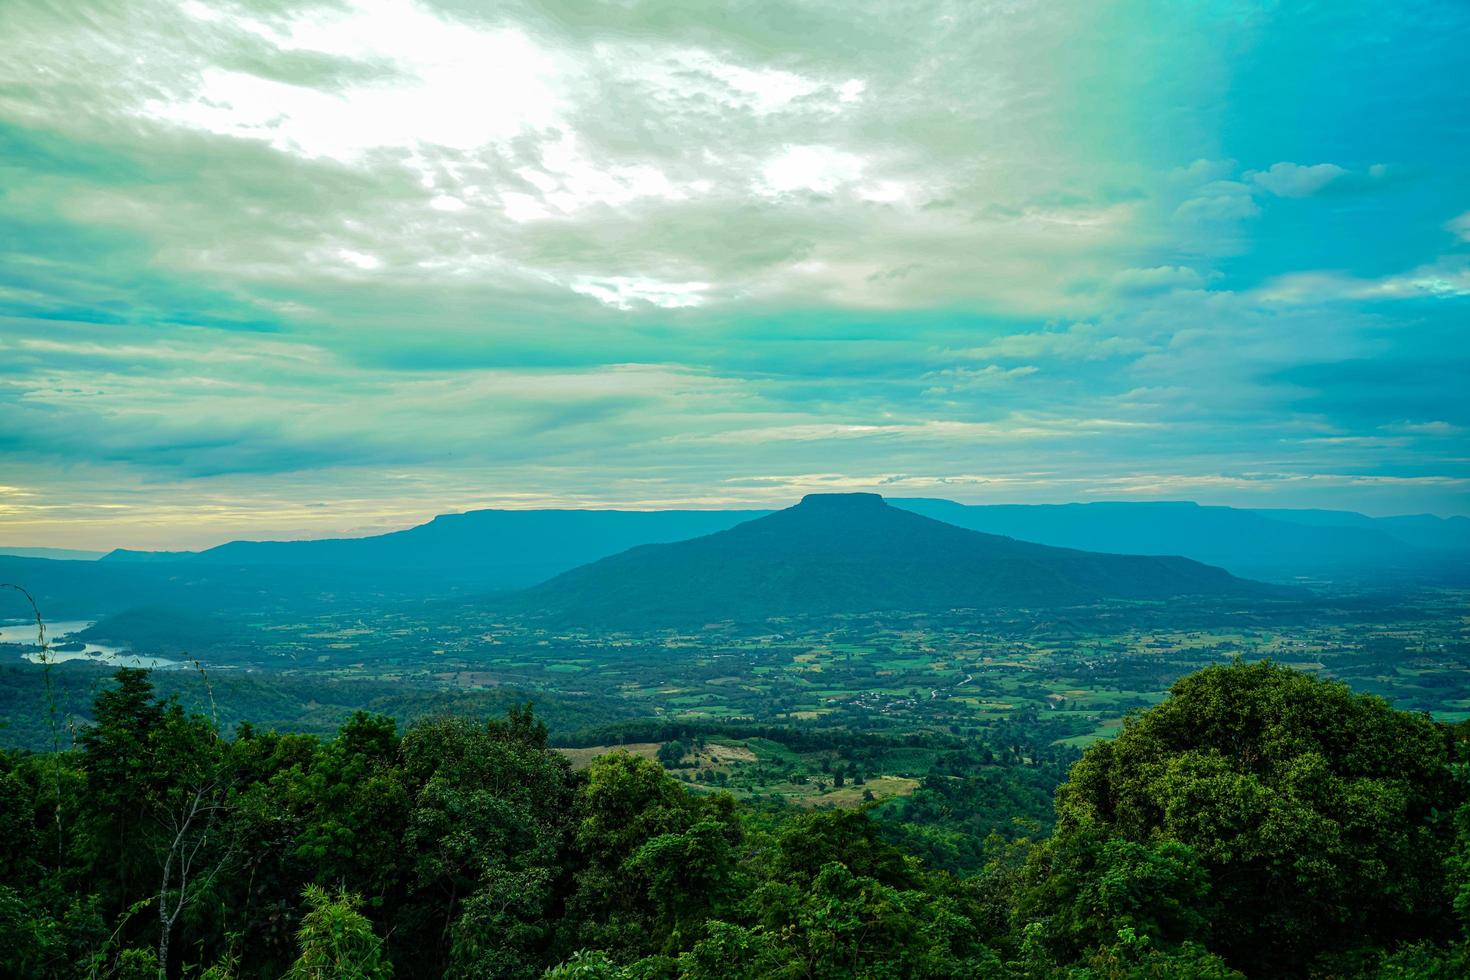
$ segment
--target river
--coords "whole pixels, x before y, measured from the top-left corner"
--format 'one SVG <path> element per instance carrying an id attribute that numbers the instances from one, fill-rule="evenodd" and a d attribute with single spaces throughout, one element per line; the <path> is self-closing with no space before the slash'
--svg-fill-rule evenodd
<path id="1" fill-rule="evenodd" d="M 155 669 L 180 668 L 188 665 L 176 661 L 154 656 L 139 654 L 124 648 L 78 640 L 74 635 L 94 624 L 90 621 L 55 621 L 47 624 L 47 638 L 50 645 L 49 660 L 53 663 L 84 660 L 110 666 Z M 43 662 L 42 654 L 36 644 L 36 629 L 34 621 L 0 623 L 0 644 L 24 645 L 23 659 L 39 664 Z M 79 643 L 83 643 L 82 649 L 57 650 L 57 646 Z"/>

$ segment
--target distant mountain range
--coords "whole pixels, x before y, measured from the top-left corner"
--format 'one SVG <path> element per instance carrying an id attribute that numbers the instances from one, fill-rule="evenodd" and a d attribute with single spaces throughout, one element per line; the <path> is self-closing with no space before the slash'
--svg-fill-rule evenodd
<path id="1" fill-rule="evenodd" d="M 1104 502 L 1056 505 L 962 505 L 946 499 L 894 499 L 894 505 L 963 527 L 1061 547 L 1132 554 L 1180 554 L 1245 576 L 1277 581 L 1314 577 L 1382 580 L 1441 576 L 1463 568 L 1470 553 L 1470 519 L 1421 516 L 1376 519 L 1350 512 L 1302 510 L 1250 510 L 1182 502 Z"/>
<path id="2" fill-rule="evenodd" d="M 895 498 L 890 505 L 969 529 L 1059 547 L 1123 554 L 1173 554 L 1220 566 L 1240 576 L 1282 582 L 1311 578 L 1386 582 L 1470 579 L 1470 518 L 1419 516 L 1372 518 L 1352 512 L 1307 510 L 1255 510 L 1174 502 L 1107 502 L 1055 505 L 966 505 L 943 499 Z M 229 566 L 339 567 L 415 578 L 416 582 L 385 587 L 430 593 L 523 588 L 573 568 L 643 544 L 677 541 L 713 533 L 771 513 L 767 511 L 482 510 L 443 516 L 411 529 L 360 538 L 289 541 L 236 541 L 199 552 L 113 551 L 103 561 Z"/>
<path id="3" fill-rule="evenodd" d="M 12 547 L 0 546 L 0 556 L 39 558 L 54 560 L 94 561 L 106 556 L 104 552 L 73 549 L 36 547 Z"/>
<path id="4" fill-rule="evenodd" d="M 709 622 L 888 611 L 939 612 L 957 609 L 1054 608 L 1111 599 L 1160 600 L 1184 597 L 1286 598 L 1305 593 L 1234 577 L 1224 570 L 1179 557 L 1102 554 L 1047 546 L 965 529 L 891 506 L 876 494 L 810 494 L 795 506 L 710 535 L 676 543 L 643 545 L 564 573 L 502 601 L 508 611 L 585 625 L 628 628 L 690 626 Z"/>
<path id="5" fill-rule="evenodd" d="M 768 528 L 772 511 L 484 510 L 438 517 L 423 525 L 387 534 L 326 540 L 234 542 L 199 552 L 114 551 L 94 562 L 84 554 L 17 548 L 28 556 L 0 555 L 0 582 L 22 582 L 35 593 L 48 617 L 104 617 L 143 607 L 243 617 L 330 605 L 453 599 L 511 592 L 546 583 L 548 606 L 572 607 L 547 581 L 563 575 L 556 589 L 594 574 L 589 564 L 634 550 L 620 561 L 642 560 L 642 546 L 703 539 L 740 526 Z M 1470 519 L 1425 517 L 1372 518 L 1349 512 L 1239 509 L 1170 502 L 972 506 L 941 499 L 892 499 L 883 506 L 888 527 L 905 511 L 962 529 L 1015 539 L 1006 548 L 1022 548 L 1022 542 L 1111 556 L 1174 555 L 1193 561 L 1168 567 L 1187 583 L 1203 563 L 1247 579 L 1315 585 L 1324 580 L 1382 586 L 1429 584 L 1470 585 Z M 824 567 L 823 559 L 803 558 L 793 547 L 809 540 L 799 535 L 779 551 L 789 572 L 769 568 L 748 584 L 752 604 L 771 603 L 772 614 L 822 581 L 858 605 L 903 597 L 857 571 L 841 583 L 812 575 Z M 926 602 L 993 601 L 976 577 L 1007 568 L 996 544 L 986 565 L 963 548 L 934 544 L 934 554 L 912 569 Z M 1060 601 L 1100 594 L 1082 559 L 1073 558 L 1071 571 L 1049 579 L 1032 569 L 1020 578 L 996 580 L 1007 600 L 1034 602 L 1039 587 Z M 1127 571 L 1114 594 L 1125 595 L 1135 566 L 1110 564 L 1110 573 Z M 689 564 L 665 577 L 670 584 L 698 574 Z M 676 548 L 666 559 L 692 562 L 695 552 Z M 940 581 L 951 558 L 956 561 L 953 587 Z M 610 594 L 627 595 L 625 586 L 602 579 Z M 3 604 L 0 618 L 17 618 L 23 611 Z M 835 598 L 812 596 L 815 607 L 833 607 Z M 779 514 L 806 513 L 807 503 Z"/>
<path id="6" fill-rule="evenodd" d="M 420 578 L 433 591 L 448 586 L 460 591 L 526 587 L 570 568 L 646 543 L 677 541 L 718 531 L 769 512 L 757 511 L 482 510 L 436 517 L 428 523 L 405 530 L 360 538 L 287 541 L 235 541 L 200 552 L 155 552 L 119 550 L 107 554 L 105 562 L 163 562 L 226 566 L 335 567 L 382 570 L 386 573 Z"/>

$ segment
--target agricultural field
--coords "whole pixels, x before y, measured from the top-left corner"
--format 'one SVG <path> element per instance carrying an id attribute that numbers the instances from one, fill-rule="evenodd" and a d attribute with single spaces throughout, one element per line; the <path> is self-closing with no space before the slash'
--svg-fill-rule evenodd
<path id="1" fill-rule="evenodd" d="M 257 651 L 258 670 L 308 671 L 343 680 L 367 680 L 467 692 L 503 688 L 606 706 L 619 715 L 690 725 L 772 724 L 867 731 L 969 735 L 1006 723 L 1035 728 L 1035 740 L 1076 749 L 1117 730 L 1125 714 L 1158 702 L 1175 679 L 1208 663 L 1265 658 L 1346 681 L 1359 691 L 1382 695 L 1399 706 L 1453 721 L 1470 717 L 1470 599 L 1461 592 L 1431 592 L 1392 605 L 1364 600 L 1321 609 L 1314 615 L 1273 622 L 1248 610 L 1219 610 L 1205 622 L 1178 621 L 1166 608 L 1093 609 L 1065 620 L 1037 623 L 1027 618 L 866 616 L 815 623 L 778 623 L 779 631 L 744 631 L 718 624 L 696 633 L 644 636 L 549 630 L 527 623 L 483 621 L 472 611 L 436 618 L 415 610 L 381 610 L 374 628 L 363 628 L 366 618 L 274 629 Z"/>
<path id="2" fill-rule="evenodd" d="M 578 767 L 615 748 L 658 760 L 680 781 L 696 790 L 724 790 L 742 799 L 798 806 L 922 806 L 960 776 L 1005 794 L 1024 784 L 1022 812 L 1045 820 L 1051 789 L 1084 747 L 1119 730 L 1127 714 L 1159 702 L 1175 679 L 1209 664 L 1267 657 L 1451 722 L 1470 718 L 1470 599 L 1461 592 L 1424 592 L 1408 598 L 1339 600 L 1305 615 L 1273 620 L 1252 609 L 1219 608 L 1189 618 L 1160 606 L 1099 606 L 1043 622 L 1029 615 L 863 616 L 812 622 L 772 621 L 755 630 L 719 623 L 694 632 L 641 635 L 551 629 L 496 617 L 470 606 L 392 606 L 353 609 L 306 620 L 242 622 L 225 647 L 194 650 L 200 669 L 155 672 L 159 684 L 195 708 L 282 729 L 331 732 L 358 708 L 389 714 L 404 724 L 435 714 L 495 715 L 513 703 L 534 702 L 557 747 Z M 0 720 L 0 740 L 37 747 L 46 745 L 45 702 L 35 667 L 24 664 L 17 645 Z M 68 662 L 54 669 L 69 730 L 74 730 L 108 670 Z"/>
<path id="3" fill-rule="evenodd" d="M 1451 721 L 1470 717 L 1470 594 L 1437 590 L 1393 599 L 1351 596 L 1289 619 L 1273 620 L 1251 609 L 1220 608 L 1186 618 L 1164 606 L 1090 606 L 1066 618 L 1038 621 L 1030 615 L 866 616 L 817 621 L 772 621 L 757 630 L 717 623 L 697 632 L 642 635 L 549 629 L 532 622 L 501 620 L 473 606 L 407 605 L 355 608 L 306 620 L 238 622 L 225 643 L 202 642 L 185 654 L 222 678 L 243 673 L 257 679 L 281 677 L 393 685 L 405 690 L 462 693 L 505 689 L 606 707 L 615 714 L 706 724 L 750 722 L 891 731 L 940 731 L 957 734 L 1005 720 L 1044 725 L 1056 743 L 1079 745 L 1113 731 L 1126 713 L 1158 701 L 1176 678 L 1211 662 L 1264 658 L 1345 680 L 1356 688 Z M 6 659 L 19 664 L 24 645 L 12 644 L 14 656 Z M 148 639 L 141 636 L 133 648 L 147 653 Z"/>

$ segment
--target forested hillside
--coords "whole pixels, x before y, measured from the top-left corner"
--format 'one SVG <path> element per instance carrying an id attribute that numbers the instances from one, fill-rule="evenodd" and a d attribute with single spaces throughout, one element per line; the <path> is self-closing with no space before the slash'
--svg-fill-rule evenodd
<path id="1" fill-rule="evenodd" d="M 935 869 L 902 848 L 905 824 L 884 824 L 865 808 L 803 810 L 739 804 L 723 793 L 692 793 L 651 760 L 613 751 L 580 771 L 547 745 L 547 728 L 525 707 L 493 720 L 441 716 L 400 731 L 392 720 L 359 712 L 331 739 L 238 727 L 233 733 L 155 693 L 146 673 L 120 671 L 71 751 L 5 754 L 0 782 L 0 972 L 7 976 L 410 977 L 1003 977 L 1462 976 L 1470 961 L 1463 933 L 1470 915 L 1470 809 L 1461 758 L 1465 732 L 1278 665 L 1213 666 L 1178 682 L 1165 702 L 1132 718 L 1119 737 L 1090 747 L 1060 791 L 1052 836 L 974 842 L 984 860 L 966 874 Z"/>

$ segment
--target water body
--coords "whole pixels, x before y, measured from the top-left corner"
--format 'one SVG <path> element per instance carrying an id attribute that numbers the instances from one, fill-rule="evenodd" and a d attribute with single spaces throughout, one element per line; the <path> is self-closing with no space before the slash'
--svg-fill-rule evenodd
<path id="1" fill-rule="evenodd" d="M 51 649 L 46 659 L 53 663 L 83 660 L 109 666 L 151 669 L 164 669 L 189 666 L 173 660 L 136 653 L 124 648 L 82 641 L 73 635 L 94 624 L 90 621 L 59 621 L 47 624 L 47 638 Z M 25 660 L 38 664 L 43 662 L 43 656 L 36 643 L 37 635 L 34 621 L 0 623 L 0 644 L 15 644 L 27 647 L 21 655 Z M 82 643 L 81 649 L 58 650 L 58 646 L 72 647 Z"/>

